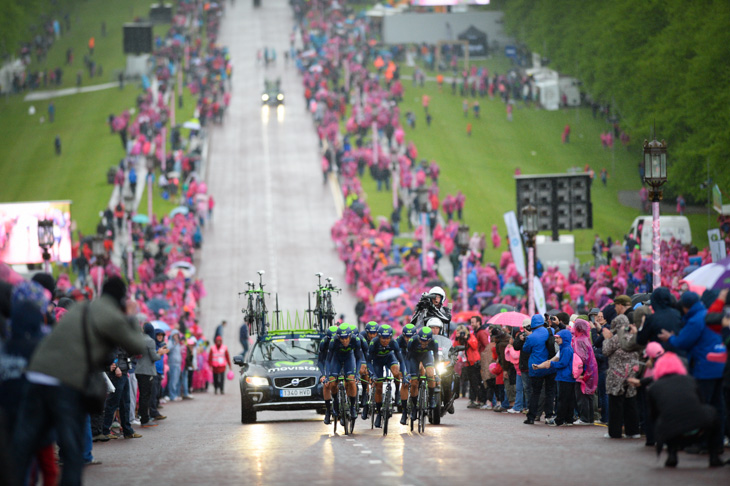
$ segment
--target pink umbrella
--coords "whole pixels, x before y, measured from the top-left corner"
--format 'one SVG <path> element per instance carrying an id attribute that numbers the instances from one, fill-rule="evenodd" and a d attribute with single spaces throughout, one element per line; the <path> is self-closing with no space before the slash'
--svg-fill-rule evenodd
<path id="1" fill-rule="evenodd" d="M 515 327 L 521 327 L 525 319 L 531 319 L 528 315 L 517 312 L 502 312 L 504 313 L 499 313 L 492 317 L 488 322 L 488 324 L 492 324 L 504 326 Z"/>

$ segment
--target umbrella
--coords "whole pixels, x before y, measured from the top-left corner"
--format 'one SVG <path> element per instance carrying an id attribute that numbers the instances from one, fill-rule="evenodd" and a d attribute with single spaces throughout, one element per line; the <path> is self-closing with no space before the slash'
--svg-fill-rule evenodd
<path id="1" fill-rule="evenodd" d="M 684 279 L 695 287 L 703 287 L 707 289 L 719 289 L 730 288 L 730 258 L 725 258 L 718 262 L 705 265 L 699 268 L 685 277 Z"/>
<path id="2" fill-rule="evenodd" d="M 446 287 L 447 285 L 441 280 L 435 279 L 433 279 L 426 282 L 426 286 L 434 287 L 435 286 Z"/>
<path id="3" fill-rule="evenodd" d="M 554 308 L 549 310 L 545 313 L 549 316 L 558 316 L 556 315 L 562 312 L 560 309 L 554 309 Z"/>
<path id="4" fill-rule="evenodd" d="M 473 295 L 473 297 L 478 298 L 489 298 L 494 296 L 494 294 L 493 292 L 485 291 L 481 291 L 483 292 L 479 292 Z"/>
<path id="5" fill-rule="evenodd" d="M 170 304 L 165 300 L 161 298 L 157 298 L 147 301 L 147 307 L 151 310 L 156 313 L 162 309 L 167 310 L 170 308 Z"/>
<path id="6" fill-rule="evenodd" d="M 598 289 L 597 288 L 596 294 L 597 296 L 610 295 L 613 293 L 612 289 L 611 289 L 607 287 L 602 287 Z"/>
<path id="7" fill-rule="evenodd" d="M 651 297 L 651 293 L 640 293 L 632 296 L 631 299 L 632 303 L 632 307 L 636 306 L 639 303 L 645 304 L 649 302 Z"/>
<path id="8" fill-rule="evenodd" d="M 514 284 L 508 284 L 504 286 L 501 292 L 501 295 L 506 296 L 521 296 L 525 295 L 525 290 L 521 287 Z"/>
<path id="9" fill-rule="evenodd" d="M 484 315 L 488 315 L 492 316 L 504 312 L 511 312 L 516 310 L 513 306 L 505 304 L 498 303 L 496 304 L 492 304 L 482 309 L 481 312 Z"/>
<path id="10" fill-rule="evenodd" d="M 186 215 L 189 213 L 189 209 L 185 206 L 179 206 L 175 208 L 169 213 L 169 217 L 173 217 L 178 214 Z"/>
<path id="11" fill-rule="evenodd" d="M 152 325 L 156 330 L 160 330 L 165 332 L 170 331 L 170 326 L 166 323 L 163 321 L 157 320 L 155 320 L 150 322 Z"/>
<path id="12" fill-rule="evenodd" d="M 193 119 L 187 121 L 181 126 L 184 128 L 195 130 L 199 130 L 202 128 L 198 119 L 193 118 Z"/>
<path id="13" fill-rule="evenodd" d="M 481 317 L 481 313 L 477 311 L 461 311 L 452 316 L 452 322 L 456 323 L 467 322 L 473 317 Z"/>
<path id="14" fill-rule="evenodd" d="M 405 293 L 400 287 L 395 287 L 387 289 L 378 292 L 375 296 L 375 302 L 383 302 L 391 300 L 396 298 Z"/>
<path id="15" fill-rule="evenodd" d="M 408 276 L 408 274 L 404 269 L 400 268 L 396 268 L 392 269 L 386 271 L 387 275 L 392 276 Z"/>
<path id="16" fill-rule="evenodd" d="M 178 178 L 180 177 L 180 172 L 175 171 L 171 171 L 166 174 L 167 179 Z"/>
<path id="17" fill-rule="evenodd" d="M 180 270 L 185 278 L 191 278 L 195 274 L 196 270 L 195 266 L 188 262 L 182 261 L 174 262 L 167 271 L 166 275 L 171 278 L 175 278 Z"/>
<path id="18" fill-rule="evenodd" d="M 487 323 L 490 324 L 494 324 L 503 326 L 516 327 L 522 327 L 524 319 L 529 321 L 530 317 L 524 314 L 517 312 L 502 312 L 493 316 Z"/>
<path id="19" fill-rule="evenodd" d="M 145 214 L 137 214 L 132 217 L 132 221 L 136 223 L 145 224 L 149 223 L 149 217 Z"/>

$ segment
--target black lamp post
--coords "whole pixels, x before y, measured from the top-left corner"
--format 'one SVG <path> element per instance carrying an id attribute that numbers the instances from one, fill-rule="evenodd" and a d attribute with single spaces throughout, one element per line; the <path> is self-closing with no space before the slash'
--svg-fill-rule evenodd
<path id="1" fill-rule="evenodd" d="M 652 188 L 649 193 L 652 203 L 652 209 L 653 249 L 652 253 L 653 273 L 653 288 L 655 289 L 661 286 L 660 219 L 660 201 L 662 200 L 663 192 L 661 188 L 667 181 L 667 145 L 664 140 L 660 141 L 654 139 L 650 141 L 645 140 L 643 145 L 644 171 L 644 182 Z"/>
<path id="2" fill-rule="evenodd" d="M 37 233 L 39 246 L 42 250 L 42 255 L 44 262 L 44 272 L 50 273 L 50 262 L 51 256 L 49 250 L 54 245 L 54 237 L 53 230 L 54 224 L 53 220 L 45 220 L 38 220 Z"/>
<path id="3" fill-rule="evenodd" d="M 538 213 L 536 208 L 530 204 L 522 208 L 522 222 L 523 230 L 527 238 L 528 264 L 528 311 L 531 316 L 535 314 L 534 288 L 533 286 L 534 282 L 535 238 L 538 232 Z"/>
<path id="4" fill-rule="evenodd" d="M 468 310 L 468 294 L 467 277 L 469 248 L 469 235 L 470 229 L 467 224 L 462 223 L 459 226 L 457 234 L 457 244 L 461 252 L 462 266 L 461 270 L 462 296 L 462 310 Z"/>

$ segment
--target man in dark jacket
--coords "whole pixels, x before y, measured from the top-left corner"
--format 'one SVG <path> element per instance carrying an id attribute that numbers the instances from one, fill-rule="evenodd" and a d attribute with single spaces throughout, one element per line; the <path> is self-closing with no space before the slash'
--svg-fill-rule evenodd
<path id="1" fill-rule="evenodd" d="M 662 342 L 657 338 L 663 329 L 678 335 L 682 325 L 681 316 L 678 310 L 673 306 L 671 293 L 667 287 L 659 287 L 652 292 L 651 299 L 651 306 L 654 313 L 647 316 L 643 325 L 639 330 L 637 336 L 636 343 L 644 346 L 649 342 L 653 341 L 660 342 L 667 351 L 678 352 L 667 342 Z M 681 350 L 678 354 L 684 354 Z"/>
<path id="2" fill-rule="evenodd" d="M 84 389 L 88 374 L 100 371 L 104 366 L 108 366 L 108 356 L 120 344 L 131 353 L 138 354 L 144 350 L 144 340 L 135 322 L 127 320 L 124 314 L 135 315 L 137 311 L 136 303 L 126 301 L 126 286 L 120 278 L 112 277 L 103 285 L 101 297 L 92 303 L 74 306 L 46 338 L 37 347 L 32 357 L 25 378 L 30 382 L 24 393 L 14 437 L 14 451 L 19 471 L 27 471 L 34 453 L 48 429 L 55 428 L 63 462 L 62 484 L 80 484 L 83 465 L 83 430 L 87 412 L 82 405 Z M 89 349 L 84 344 L 84 315 L 88 329 Z M 87 360 L 91 362 L 93 369 L 88 369 Z"/>
<path id="3" fill-rule="evenodd" d="M 661 452 L 664 443 L 666 442 L 669 454 L 665 464 L 666 467 L 677 467 L 677 449 L 703 440 L 707 440 L 710 456 L 710 467 L 718 467 L 724 465 L 719 458 L 722 441 L 719 415 L 712 406 L 704 404 L 695 380 L 686 374 L 678 357 L 673 353 L 667 353 L 655 363 L 655 381 L 648 389 L 649 406 L 651 415 L 655 423 L 656 443 L 657 453 Z"/>
<path id="4" fill-rule="evenodd" d="M 684 314 L 682 319 L 685 323 L 677 336 L 664 329 L 657 337 L 662 341 L 667 341 L 673 346 L 687 352 L 690 360 L 690 370 L 692 375 L 697 381 L 697 385 L 704 401 L 716 408 L 720 419 L 720 430 L 724 430 L 725 405 L 723 397 L 722 380 L 725 363 L 708 359 L 712 354 L 728 354 L 720 336 L 710 330 L 705 324 L 705 319 L 707 311 L 702 303 L 698 294 L 694 292 L 685 292 L 680 299 L 680 305 Z M 722 436 L 718 438 L 720 448 L 722 445 Z"/>

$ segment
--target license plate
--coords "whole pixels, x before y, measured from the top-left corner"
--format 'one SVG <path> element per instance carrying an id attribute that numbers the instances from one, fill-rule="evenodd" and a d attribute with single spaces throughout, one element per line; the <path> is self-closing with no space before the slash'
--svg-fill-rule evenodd
<path id="1" fill-rule="evenodd" d="M 290 390 L 280 390 L 280 397 L 296 397 L 311 396 L 311 389 L 292 389 Z"/>

